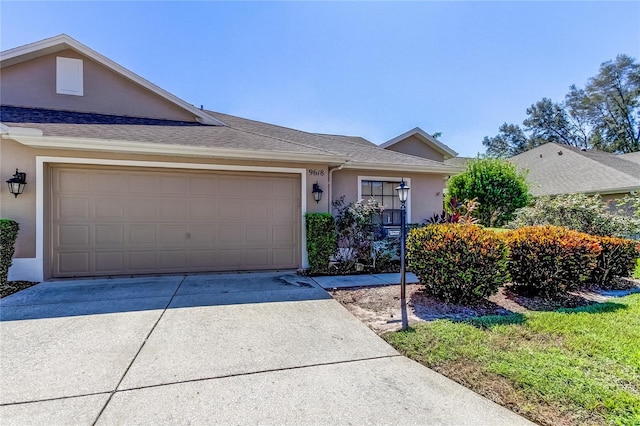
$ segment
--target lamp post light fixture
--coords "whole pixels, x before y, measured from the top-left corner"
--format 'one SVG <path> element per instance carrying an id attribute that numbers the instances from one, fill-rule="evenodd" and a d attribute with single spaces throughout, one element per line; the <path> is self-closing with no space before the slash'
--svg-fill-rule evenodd
<path id="1" fill-rule="evenodd" d="M 406 330 L 408 327 L 408 319 L 406 307 L 406 204 L 410 188 L 402 179 L 400 185 L 396 188 L 401 206 L 401 253 L 400 257 L 401 263 L 401 306 L 402 326 L 402 330 Z"/>
<path id="2" fill-rule="evenodd" d="M 8 185 L 10 193 L 14 195 L 16 199 L 17 196 L 23 193 L 26 183 L 27 185 L 26 178 L 26 172 L 20 172 L 16 168 L 16 172 L 12 178 L 6 181 Z"/>
<path id="3" fill-rule="evenodd" d="M 322 198 L 323 191 L 318 183 L 319 182 L 317 182 L 313 184 L 312 193 L 314 200 L 315 200 L 317 204 Z"/>

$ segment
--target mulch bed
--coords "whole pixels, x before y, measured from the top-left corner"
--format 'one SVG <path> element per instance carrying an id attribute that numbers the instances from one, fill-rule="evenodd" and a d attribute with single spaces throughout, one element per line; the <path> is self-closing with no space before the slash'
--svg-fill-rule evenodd
<path id="1" fill-rule="evenodd" d="M 38 282 L 24 281 L 10 281 L 0 285 L 0 298 L 3 298 L 12 294 L 30 287 L 34 285 L 39 284 Z"/>

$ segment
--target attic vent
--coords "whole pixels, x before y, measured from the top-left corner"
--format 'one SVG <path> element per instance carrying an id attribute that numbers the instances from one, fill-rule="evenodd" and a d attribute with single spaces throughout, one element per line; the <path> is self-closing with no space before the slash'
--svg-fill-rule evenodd
<path id="1" fill-rule="evenodd" d="M 56 93 L 61 94 L 79 96 L 83 96 L 83 61 L 79 59 L 60 57 L 56 57 Z"/>
<path id="2" fill-rule="evenodd" d="M 560 149 L 559 151 L 557 151 L 558 156 L 559 155 L 563 155 L 563 153 Z"/>

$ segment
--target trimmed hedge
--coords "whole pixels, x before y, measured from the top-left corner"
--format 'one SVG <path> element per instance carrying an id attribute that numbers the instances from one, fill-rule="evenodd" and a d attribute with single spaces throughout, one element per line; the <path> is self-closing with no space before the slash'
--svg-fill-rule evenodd
<path id="1" fill-rule="evenodd" d="M 500 234 L 510 247 L 510 259 L 508 263 L 508 271 L 511 276 L 514 290 L 529 295 L 540 295 L 551 298 L 557 297 L 567 291 L 575 289 L 592 278 L 593 272 L 597 265 L 598 258 L 602 252 L 599 238 L 562 227 L 548 225 L 526 227 Z"/>
<path id="2" fill-rule="evenodd" d="M 447 302 L 462 303 L 474 301 L 496 293 L 499 287 L 508 282 L 508 275 L 506 270 L 508 251 L 507 245 L 497 234 L 474 225 L 437 224 L 410 231 L 407 240 L 407 256 L 409 268 L 418 276 L 427 293 Z"/>
<path id="3" fill-rule="evenodd" d="M 310 268 L 309 272 L 312 274 L 323 274 L 329 272 L 329 263 L 337 248 L 337 237 L 335 229 L 335 221 L 332 215 L 328 213 L 305 213 L 307 242 L 306 243 Z"/>
<path id="4" fill-rule="evenodd" d="M 592 274 L 592 282 L 603 288 L 611 286 L 614 277 L 630 277 L 633 273 L 636 265 L 637 259 L 640 255 L 640 243 L 633 240 L 611 237 L 599 237 L 599 242 L 602 250 L 597 260 L 597 265 Z"/>
<path id="5" fill-rule="evenodd" d="M 12 220 L 6 219 L 0 219 L 0 284 L 5 285 L 8 281 L 8 270 L 12 263 L 12 259 L 15 248 L 15 242 L 17 238 L 19 227 L 18 223 Z"/>

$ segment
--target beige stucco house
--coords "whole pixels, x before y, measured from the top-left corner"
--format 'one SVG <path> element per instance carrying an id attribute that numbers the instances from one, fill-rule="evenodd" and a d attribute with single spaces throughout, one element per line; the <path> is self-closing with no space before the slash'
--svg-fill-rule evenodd
<path id="1" fill-rule="evenodd" d="M 393 225 L 398 219 L 399 202 L 394 189 L 402 178 L 409 183 L 408 220 L 418 222 L 442 209 L 442 178 L 458 171 L 441 161 L 453 152 L 441 143 L 424 146 L 441 156 L 431 159 L 379 147 L 363 138 L 314 134 L 196 108 L 64 34 L 0 53 L 1 112 L 0 177 L 7 181 L 17 169 L 27 174 L 25 192 L 15 198 L 4 183 L 0 192 L 0 217 L 16 220 L 21 226 L 9 279 L 40 280 L 61 277 L 287 269 L 306 267 L 304 216 L 305 212 L 331 212 L 331 201 L 344 196 L 348 202 L 373 196 L 388 207 L 384 222 Z M 312 191 L 315 183 L 323 190 L 322 200 L 315 202 Z"/>

